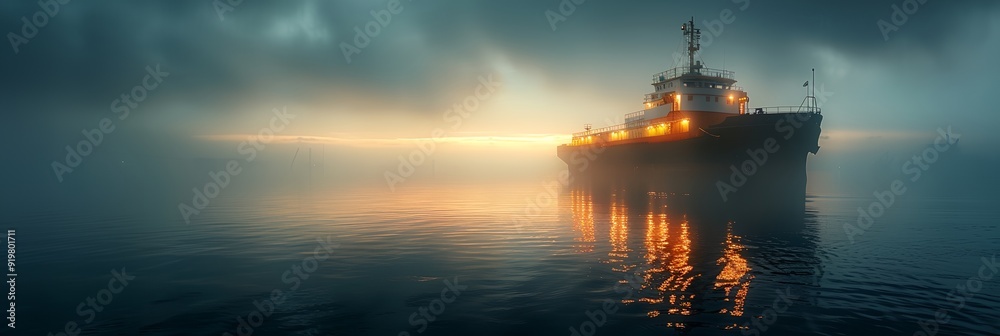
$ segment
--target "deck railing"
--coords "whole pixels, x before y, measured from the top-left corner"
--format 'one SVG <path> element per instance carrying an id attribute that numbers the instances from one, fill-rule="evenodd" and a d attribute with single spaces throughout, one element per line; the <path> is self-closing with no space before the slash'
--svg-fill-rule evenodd
<path id="1" fill-rule="evenodd" d="M 606 127 L 598 129 L 592 129 L 587 131 L 575 133 L 574 132 L 573 137 L 580 137 L 599 134 L 627 129 L 628 128 L 644 127 L 649 125 L 649 121 L 641 120 L 639 121 L 632 121 L 621 124 Z"/>
<path id="2" fill-rule="evenodd" d="M 750 114 L 769 114 L 792 113 L 808 113 L 821 114 L 821 108 L 812 106 L 775 106 L 771 107 L 760 107 L 752 108 Z"/>
<path id="3" fill-rule="evenodd" d="M 677 68 L 670 69 L 654 75 L 652 79 L 652 83 L 660 83 L 689 73 L 690 67 L 675 67 Z M 732 71 L 718 69 L 704 68 L 699 68 L 694 73 L 702 76 L 715 77 L 730 79 L 735 79 L 735 73 Z"/>
<path id="4" fill-rule="evenodd" d="M 639 111 L 638 111 L 626 114 L 625 117 L 626 122 L 634 121 L 643 119 L 645 114 L 645 110 L 641 110 Z"/>

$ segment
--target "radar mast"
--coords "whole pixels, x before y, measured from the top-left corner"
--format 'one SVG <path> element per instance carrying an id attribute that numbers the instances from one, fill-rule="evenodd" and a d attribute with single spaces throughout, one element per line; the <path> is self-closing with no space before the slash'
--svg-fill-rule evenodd
<path id="1" fill-rule="evenodd" d="M 701 68 L 700 64 L 695 64 L 694 58 L 697 51 L 700 50 L 700 44 L 701 30 L 694 27 L 694 19 L 692 16 L 691 19 L 688 23 L 682 24 L 682 30 L 688 41 L 688 53 L 689 61 L 688 65 L 689 69 L 689 73 L 694 73 Z"/>

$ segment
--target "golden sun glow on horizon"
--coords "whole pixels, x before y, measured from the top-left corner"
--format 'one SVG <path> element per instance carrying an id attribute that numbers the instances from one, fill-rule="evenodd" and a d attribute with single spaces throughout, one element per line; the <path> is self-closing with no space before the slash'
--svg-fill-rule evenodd
<path id="1" fill-rule="evenodd" d="M 464 134 L 444 136 L 438 138 L 426 137 L 383 137 L 371 136 L 360 133 L 339 133 L 325 136 L 309 135 L 275 135 L 271 137 L 254 134 L 223 134 L 201 135 L 195 136 L 196 139 L 215 142 L 241 142 L 256 138 L 266 143 L 291 144 L 325 144 L 364 148 L 381 147 L 398 147 L 434 141 L 439 144 L 453 144 L 469 146 L 506 146 L 510 147 L 525 146 L 536 146 L 553 147 L 565 144 L 571 143 L 572 134 Z M 893 139 L 898 140 L 917 139 L 927 134 L 913 132 L 853 130 L 826 130 L 820 142 L 825 146 L 829 146 L 838 144 L 849 146 L 875 139 Z"/>
<path id="2" fill-rule="evenodd" d="M 263 136 L 258 139 L 272 143 L 296 143 L 333 144 L 360 147 L 387 147 L 412 145 L 413 143 L 428 142 L 474 145 L 550 145 L 555 146 L 568 143 L 571 135 L 549 134 L 486 135 L 445 136 L 439 138 L 425 137 L 393 138 L 359 137 L 346 135 L 332 136 L 290 135 L 275 135 L 271 137 Z M 218 135 L 206 135 L 196 136 L 196 138 L 209 141 L 238 142 L 253 138 L 259 138 L 256 134 L 220 134 Z"/>

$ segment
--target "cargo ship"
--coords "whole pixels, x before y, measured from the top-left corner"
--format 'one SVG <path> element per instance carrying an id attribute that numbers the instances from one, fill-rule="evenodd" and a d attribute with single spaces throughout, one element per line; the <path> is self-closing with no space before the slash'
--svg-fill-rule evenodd
<path id="1" fill-rule="evenodd" d="M 704 196 L 727 202 L 735 198 L 773 197 L 799 199 L 804 197 L 806 188 L 806 162 L 808 154 L 818 154 L 822 115 L 814 94 L 809 94 L 809 81 L 805 84 L 807 95 L 798 106 L 750 107 L 750 96 L 737 83 L 734 71 L 707 68 L 694 58 L 700 49 L 700 29 L 695 28 L 693 19 L 681 26 L 687 47 L 687 64 L 655 74 L 652 78 L 653 92 L 645 95 L 643 110 L 625 114 L 623 123 L 595 129 L 586 123 L 583 131 L 573 134 L 570 142 L 557 147 L 557 155 L 567 164 L 573 180 L 603 181 L 629 179 L 637 183 L 665 186 L 657 190 Z"/>

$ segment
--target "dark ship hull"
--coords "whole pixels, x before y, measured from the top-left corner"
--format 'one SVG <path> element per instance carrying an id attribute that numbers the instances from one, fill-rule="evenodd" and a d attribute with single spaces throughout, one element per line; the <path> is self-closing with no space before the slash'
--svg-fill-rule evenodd
<path id="1" fill-rule="evenodd" d="M 662 141 L 650 137 L 641 142 L 620 144 L 606 142 L 589 145 L 558 147 L 558 156 L 567 163 L 574 183 L 589 183 L 596 187 L 631 186 L 643 185 L 652 191 L 689 195 L 703 201 L 742 204 L 765 204 L 780 206 L 787 204 L 803 205 L 806 187 L 806 158 L 809 153 L 817 154 L 822 115 L 815 113 L 787 113 L 783 114 L 746 114 L 729 117 L 720 123 L 700 129 L 692 127 L 691 132 L 696 132 L 686 139 Z"/>

